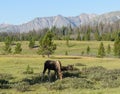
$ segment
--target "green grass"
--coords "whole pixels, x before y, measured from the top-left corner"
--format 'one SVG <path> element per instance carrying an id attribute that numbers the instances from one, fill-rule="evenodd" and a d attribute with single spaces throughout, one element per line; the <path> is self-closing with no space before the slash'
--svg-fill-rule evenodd
<path id="1" fill-rule="evenodd" d="M 38 85 L 36 86 L 34 86 L 31 91 L 27 92 L 19 92 L 14 89 L 12 90 L 1 90 L 0 92 L 2 92 L 2 94 L 119 94 L 120 92 L 119 93 L 120 88 L 107 89 L 97 90 L 91 90 L 81 89 L 83 90 L 79 89 L 69 89 L 62 91 L 57 90 L 56 92 L 56 90 L 50 91 L 52 90 L 48 90 Z M 35 90 L 37 91 L 34 91 Z"/>
<path id="2" fill-rule="evenodd" d="M 43 65 L 45 61 L 49 59 L 54 60 L 60 60 L 62 63 L 62 65 L 74 64 L 80 63 L 85 65 L 87 66 L 74 66 L 81 70 L 83 67 L 102 66 L 107 69 L 120 69 L 120 60 L 119 58 L 115 58 L 112 56 L 111 58 L 109 57 L 102 58 L 92 57 L 85 55 L 86 56 L 81 56 L 81 51 L 86 51 L 87 46 L 89 45 L 91 49 L 91 51 L 90 55 L 94 55 L 96 56 L 99 44 L 100 44 L 100 42 L 94 41 L 90 41 L 86 42 L 82 41 L 70 41 L 70 47 L 67 47 L 65 43 L 67 42 L 65 41 L 55 41 L 55 42 L 57 45 L 57 49 L 53 55 L 49 58 L 45 57 L 44 58 L 39 55 L 36 54 L 37 49 L 29 49 L 28 44 L 28 42 L 22 42 L 22 44 L 23 52 L 19 55 L 13 55 L 15 54 L 9 55 L 2 55 L 3 51 L 2 50 L 4 44 L 2 43 L 0 43 L 1 44 L 0 47 L 0 74 L 11 74 L 13 78 L 13 79 L 10 80 L 10 82 L 17 82 L 21 81 L 26 78 L 30 79 L 29 78 L 41 75 L 41 74 L 43 70 Z M 44 87 L 43 84 L 37 83 L 35 84 L 30 86 L 30 91 L 22 92 L 17 91 L 15 88 L 9 89 L 0 89 L 0 94 L 2 93 L 3 94 L 119 94 L 119 87 L 115 88 L 108 88 L 95 90 L 91 89 L 75 89 L 71 88 L 63 90 L 51 90 Z M 28 65 L 32 68 L 33 68 L 34 72 L 33 74 L 24 74 Z M 111 42 L 105 41 L 104 44 L 105 48 L 107 48 L 107 45 L 110 44 L 112 49 L 113 49 L 113 42 Z M 66 50 L 67 51 L 68 51 L 69 56 L 64 56 Z M 14 46 L 13 45 L 12 50 L 14 50 Z M 110 54 L 113 55 L 113 52 Z M 47 85 L 49 84 L 48 82 Z M 37 42 L 36 44 L 38 44 Z"/>
<path id="3" fill-rule="evenodd" d="M 98 51 L 98 47 L 99 47 L 101 41 L 70 41 L 69 44 L 69 48 L 66 44 L 66 41 L 55 41 L 56 45 L 57 43 L 57 48 L 54 54 L 55 55 L 65 55 L 66 50 L 68 53 L 68 55 L 75 55 L 80 56 L 82 51 L 84 51 L 84 55 L 87 55 L 86 52 L 87 47 L 89 46 L 90 48 L 90 56 L 97 56 Z M 37 49 L 39 48 L 30 49 L 28 46 L 29 42 L 28 41 L 25 41 L 21 42 L 22 46 L 22 50 L 23 50 L 21 54 L 24 55 L 37 55 Z M 114 42 L 108 41 L 103 41 L 104 46 L 107 51 L 107 47 L 109 43 L 111 47 L 112 52 L 111 50 L 111 53 L 109 55 L 106 53 L 107 56 L 112 56 L 113 58 L 113 46 Z M 2 41 L 0 44 L 0 54 L 3 54 L 4 43 Z M 14 53 L 14 48 L 15 46 L 16 45 L 12 46 L 12 50 Z M 36 45 L 39 45 L 37 40 Z"/>
<path id="4" fill-rule="evenodd" d="M 68 55 L 81 55 L 81 53 L 83 50 L 86 55 L 86 50 L 89 45 L 90 49 L 90 55 L 92 55 L 96 56 L 98 51 L 98 49 L 100 42 L 98 41 L 86 41 L 88 42 L 84 41 L 70 41 L 70 47 L 67 47 L 66 45 L 66 41 L 56 41 L 57 47 L 57 51 L 56 49 L 55 54 L 59 55 L 63 54 L 61 55 L 65 55 L 65 51 L 69 52 L 68 53 Z M 112 51 L 110 55 L 113 55 L 113 42 L 104 41 L 103 44 L 104 42 L 104 46 L 107 51 L 107 47 L 109 43 L 111 46 Z"/>
<path id="5" fill-rule="evenodd" d="M 15 78 L 11 80 L 11 82 L 15 82 L 20 81 L 25 78 L 30 78 L 32 76 L 37 76 L 42 73 L 43 68 L 43 64 L 45 60 L 50 59 L 52 58 L 46 58 L 48 57 L 42 58 L 41 56 L 37 55 L 27 55 L 25 56 L 21 55 L 13 56 L 15 55 L 11 55 L 7 56 L 0 56 L 0 73 L 12 74 L 11 75 Z M 120 59 L 114 58 L 102 58 L 84 57 L 80 57 L 76 59 L 69 59 L 71 56 L 68 59 L 68 57 L 60 56 L 64 59 L 59 59 L 62 63 L 62 65 L 72 64 L 81 63 L 87 65 L 85 66 L 76 66 L 77 68 L 82 69 L 82 67 L 100 66 L 102 66 L 108 69 L 119 69 L 120 67 Z M 119 92 L 119 88 L 109 89 L 92 90 L 88 89 L 86 90 L 82 89 L 82 90 L 77 89 L 69 89 L 61 91 L 51 90 L 53 91 L 48 90 L 40 84 L 39 83 L 29 87 L 31 88 L 30 90 L 32 91 L 27 91 L 23 93 L 27 94 L 34 94 L 38 93 L 39 94 L 39 92 L 43 92 L 43 94 L 49 92 L 49 94 L 65 94 L 66 91 L 66 94 L 70 94 L 69 91 L 71 90 L 71 94 L 106 94 L 108 91 L 111 94 L 118 94 Z M 25 72 L 28 65 L 33 68 L 34 72 L 33 74 L 26 74 L 22 73 Z M 16 93 L 20 94 L 22 92 L 19 92 L 15 89 L 10 89 L 4 90 L 0 90 L 2 92 Z M 58 60 L 57 57 L 61 57 L 57 55 L 55 59 L 52 60 Z"/>

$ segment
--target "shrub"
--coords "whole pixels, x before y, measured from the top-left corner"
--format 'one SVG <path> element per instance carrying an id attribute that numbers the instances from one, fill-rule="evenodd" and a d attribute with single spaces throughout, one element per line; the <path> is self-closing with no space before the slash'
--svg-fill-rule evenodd
<path id="1" fill-rule="evenodd" d="M 8 81 L 4 79 L 0 79 L 0 89 L 6 89 L 11 88 L 9 84 L 9 81 Z"/>
<path id="2" fill-rule="evenodd" d="M 33 74 L 34 73 L 33 68 L 32 68 L 28 65 L 25 72 L 23 73 L 28 74 Z"/>
<path id="3" fill-rule="evenodd" d="M 65 55 L 68 55 L 68 51 L 65 51 Z"/>
<path id="4" fill-rule="evenodd" d="M 15 84 L 14 87 L 15 88 L 19 91 L 22 92 L 28 91 L 29 89 L 29 84 L 25 82 L 19 82 Z"/>
<path id="5" fill-rule="evenodd" d="M 81 55 L 84 55 L 84 51 L 83 52 L 82 50 Z"/>
<path id="6" fill-rule="evenodd" d="M 71 88 L 77 89 L 78 88 L 84 89 L 87 88 L 89 89 L 94 88 L 94 83 L 85 79 L 81 78 L 75 78 L 77 77 L 72 78 L 68 78 L 70 77 L 66 78 L 62 80 L 57 80 L 54 84 L 53 82 L 50 86 L 50 90 L 51 89 L 61 90 Z"/>
<path id="7" fill-rule="evenodd" d="M 60 90 L 71 88 L 76 89 L 80 88 L 83 89 L 93 89 L 108 88 L 115 88 L 120 86 L 120 69 L 110 70 L 108 70 L 101 66 L 96 66 L 98 67 L 91 67 L 87 68 L 85 67 L 81 69 L 83 70 L 79 71 L 80 70 L 69 71 L 63 72 L 63 80 L 54 80 L 54 82 L 52 83 L 46 83 L 45 86 L 47 89 L 51 89 Z"/>
<path id="8" fill-rule="evenodd" d="M 101 58 L 105 56 L 105 50 L 103 42 L 101 42 L 98 50 L 98 57 L 102 57 Z"/>
<path id="9" fill-rule="evenodd" d="M 10 74 L 0 74 L 0 79 L 4 79 L 8 80 L 13 79 L 12 75 Z"/>
<path id="10" fill-rule="evenodd" d="M 20 43 L 17 43 L 15 48 L 15 52 L 13 53 L 17 54 L 20 54 L 22 50 L 21 45 Z"/>
<path id="11" fill-rule="evenodd" d="M 33 85 L 37 83 L 41 83 L 41 78 L 38 74 L 38 76 L 34 76 L 27 78 L 25 78 L 21 81 L 28 83 L 30 84 L 28 85 Z"/>
<path id="12" fill-rule="evenodd" d="M 13 78 L 11 74 L 0 74 L 0 88 L 2 89 L 6 89 L 11 88 L 11 86 L 9 82 L 10 79 L 14 79 Z"/>
<path id="13" fill-rule="evenodd" d="M 35 42 L 36 41 L 32 38 L 30 38 L 29 43 L 29 48 L 34 48 Z"/>
<path id="14" fill-rule="evenodd" d="M 100 87 L 107 88 L 115 88 L 120 86 L 120 78 L 118 78 L 115 80 L 110 79 L 102 81 L 102 86 Z"/>
<path id="15" fill-rule="evenodd" d="M 117 69 L 113 70 L 108 70 L 104 68 L 99 66 L 100 67 L 96 67 L 84 68 L 82 70 L 82 75 L 86 75 L 86 78 L 98 83 L 99 81 L 100 85 L 99 83 L 100 87 L 105 88 L 110 88 L 119 87 L 120 85 L 120 70 L 115 70 Z"/>
<path id="16" fill-rule="evenodd" d="M 84 68 L 82 69 L 82 73 L 88 77 L 86 78 L 92 79 L 90 80 L 100 81 L 102 79 L 103 75 L 106 70 L 106 69 L 100 66 L 96 67 Z"/>
<path id="17" fill-rule="evenodd" d="M 80 71 L 78 70 L 74 71 L 69 71 L 63 72 L 63 77 L 80 77 Z"/>

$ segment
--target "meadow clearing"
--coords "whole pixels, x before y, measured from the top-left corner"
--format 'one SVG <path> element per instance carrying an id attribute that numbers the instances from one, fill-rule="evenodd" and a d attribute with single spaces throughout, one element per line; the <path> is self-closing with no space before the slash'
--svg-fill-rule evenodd
<path id="1" fill-rule="evenodd" d="M 17 55 L 13 54 L 7 55 L 3 55 L 3 53 L 2 49 L 4 44 L 0 42 L 0 76 L 1 86 L 6 87 L 4 88 L 0 88 L 0 94 L 119 94 L 120 92 L 120 79 L 117 77 L 120 77 L 120 70 L 119 72 L 120 66 L 120 59 L 116 57 L 113 56 L 113 42 L 105 41 L 103 41 L 105 48 L 107 49 L 108 44 L 110 44 L 112 50 L 110 54 L 107 54 L 107 56 L 103 58 L 97 58 L 97 53 L 100 42 L 96 41 L 87 41 L 89 42 L 83 41 L 70 41 L 69 46 L 70 47 L 66 46 L 66 41 L 54 41 L 57 45 L 57 49 L 54 54 L 49 57 L 44 57 L 44 58 L 36 53 L 37 49 L 38 48 L 30 49 L 29 50 L 28 43 L 29 42 L 21 42 L 22 44 L 22 48 L 23 50 L 21 54 Z M 40 77 L 43 70 L 43 66 L 44 62 L 49 59 L 52 60 L 60 60 L 62 63 L 62 65 L 74 64 L 75 68 L 79 69 L 79 71 L 65 73 L 64 76 L 65 76 L 62 81 L 58 80 L 57 80 L 53 82 L 47 82 L 49 81 L 42 82 L 40 81 Z M 86 50 L 87 46 L 90 46 L 90 55 L 86 54 Z M 26 73 L 28 66 L 32 69 L 32 73 Z M 65 51 L 67 51 L 69 55 L 65 55 Z M 80 73 L 84 71 L 81 69 L 85 69 L 85 72 L 86 73 Z M 2 84 L 2 80 L 4 82 L 5 79 L 6 83 Z M 85 53 L 81 55 L 82 50 Z M 13 52 L 14 50 L 14 45 L 12 48 Z M 36 42 L 36 45 L 38 45 L 38 42 Z M 106 75 L 109 75 L 105 77 L 102 77 Z M 47 75 L 46 78 L 47 80 Z M 108 82 L 106 81 L 109 80 Z M 111 82 L 113 81 L 114 83 Z"/>

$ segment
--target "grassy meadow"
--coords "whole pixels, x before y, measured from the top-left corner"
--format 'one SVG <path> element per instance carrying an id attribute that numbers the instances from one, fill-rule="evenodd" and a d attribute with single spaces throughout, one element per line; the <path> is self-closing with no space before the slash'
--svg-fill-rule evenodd
<path id="1" fill-rule="evenodd" d="M 22 44 L 22 48 L 23 50 L 21 54 L 19 55 L 12 54 L 8 55 L 4 55 L 3 52 L 4 43 L 0 43 L 0 77 L 2 77 L 6 79 L 10 83 L 12 88 L 8 88 L 2 89 L 0 87 L 0 94 L 119 94 L 120 87 L 118 86 L 117 86 L 113 88 L 109 87 L 105 88 L 104 87 L 97 89 L 96 88 L 97 87 L 98 87 L 102 84 L 98 81 L 95 81 L 90 79 L 89 77 L 84 79 L 83 76 L 81 76 L 77 78 L 77 75 L 75 78 L 69 77 L 64 78 L 62 81 L 56 80 L 58 81 L 52 82 L 43 82 L 45 83 L 40 82 L 40 77 L 43 70 L 43 65 L 46 59 L 47 61 L 48 59 L 55 60 L 60 60 L 62 63 L 62 65 L 74 64 L 75 67 L 81 71 L 84 68 L 96 67 L 101 66 L 106 69 L 109 70 L 111 70 L 120 69 L 120 59 L 113 56 L 113 42 L 105 41 L 103 41 L 105 48 L 107 49 L 108 44 L 110 44 L 112 50 L 110 54 L 106 54 L 108 55 L 104 58 L 97 58 L 97 53 L 100 42 L 96 41 L 87 41 L 89 42 L 83 41 L 71 41 L 69 42 L 69 46 L 70 47 L 66 46 L 66 41 L 55 41 L 55 42 L 57 45 L 57 49 L 54 54 L 50 57 L 44 57 L 44 58 L 39 55 L 37 55 L 37 48 L 31 49 L 29 49 L 28 44 L 28 42 L 21 42 Z M 79 85 L 79 82 L 74 82 L 74 79 L 79 79 L 80 77 L 80 80 L 85 80 L 85 84 L 86 83 L 86 79 L 91 81 L 90 82 L 95 82 L 95 88 L 94 88 L 73 88 L 69 86 L 74 86 L 74 83 L 78 83 Z M 27 74 L 25 73 L 28 66 L 33 70 L 33 73 L 29 74 Z M 88 45 L 90 48 L 90 53 L 88 56 L 86 53 L 86 49 Z M 29 88 L 29 89 L 23 92 L 21 89 L 23 90 L 27 88 L 27 85 L 24 85 L 28 82 L 30 83 Z M 66 83 L 66 87 L 65 87 L 66 89 L 63 89 L 61 83 Z M 65 52 L 66 50 L 68 53 L 68 55 L 66 57 Z M 14 51 L 14 47 L 16 46 L 12 46 L 12 51 Z M 81 53 L 83 50 L 85 54 L 81 55 Z M 86 66 L 84 66 L 78 65 L 76 64 L 82 64 Z M 59 89 L 55 89 L 57 86 L 58 85 Z M 38 45 L 38 42 L 36 42 L 36 45 Z M 53 86 L 56 85 L 56 87 Z M 52 89 L 50 88 L 53 87 Z M 68 80 L 68 84 L 67 82 Z"/>
<path id="2" fill-rule="evenodd" d="M 88 55 L 93 56 L 97 56 L 99 46 L 101 42 L 101 41 L 69 41 L 69 46 L 66 45 L 66 41 L 60 41 L 62 40 L 58 41 L 56 39 L 55 43 L 57 44 L 57 48 L 54 54 L 52 55 L 65 55 L 66 50 L 68 53 L 68 55 L 80 56 L 83 51 L 85 53 L 82 55 L 87 55 L 86 52 L 87 47 L 89 46 L 90 48 L 90 54 Z M 29 46 L 29 42 L 27 41 L 23 41 L 19 42 L 22 44 L 22 50 L 23 50 L 21 54 L 22 55 L 37 55 L 37 48 L 31 49 L 29 49 L 28 44 Z M 103 43 L 106 51 L 106 55 L 109 56 L 113 56 L 113 48 L 114 42 L 108 41 L 102 41 Z M 0 54 L 1 54 L 5 53 L 3 52 L 4 44 L 2 41 L 0 44 Z M 109 54 L 107 54 L 107 47 L 109 43 L 111 47 L 111 53 Z M 12 48 L 12 49 L 14 53 L 14 49 L 15 45 L 13 45 Z M 37 47 L 39 45 L 38 40 L 36 43 Z"/>

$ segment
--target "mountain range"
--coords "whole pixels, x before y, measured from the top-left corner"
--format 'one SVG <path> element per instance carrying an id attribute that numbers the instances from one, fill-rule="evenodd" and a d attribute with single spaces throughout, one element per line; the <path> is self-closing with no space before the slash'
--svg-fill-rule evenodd
<path id="1" fill-rule="evenodd" d="M 120 20 L 120 11 L 116 11 L 112 12 L 106 13 L 100 15 L 94 14 L 88 14 L 84 13 L 79 15 L 80 16 L 70 17 L 65 17 L 61 15 L 54 16 L 50 17 L 38 17 L 34 19 L 33 20 L 23 24 L 18 25 L 4 24 L 0 24 L 0 32 L 28 32 L 34 29 L 35 30 L 43 29 L 46 28 L 50 28 L 54 26 L 58 27 L 59 28 L 64 26 L 68 26 L 77 27 L 87 25 L 94 25 L 98 24 L 102 22 L 103 23 L 111 24 L 119 20 Z"/>

